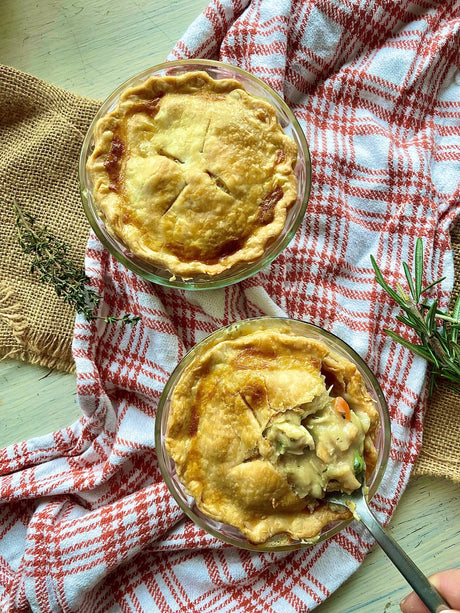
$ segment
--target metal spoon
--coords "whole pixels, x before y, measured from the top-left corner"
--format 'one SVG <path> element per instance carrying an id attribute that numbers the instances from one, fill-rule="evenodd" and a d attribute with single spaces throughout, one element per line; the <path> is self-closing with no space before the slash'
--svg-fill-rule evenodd
<path id="1" fill-rule="evenodd" d="M 385 530 L 372 513 L 368 505 L 365 484 L 350 494 L 331 492 L 327 497 L 329 502 L 348 507 L 356 519 L 362 523 L 373 536 L 383 550 L 430 611 L 432 613 L 439 613 L 451 608 L 430 583 L 427 578 L 390 535 Z"/>

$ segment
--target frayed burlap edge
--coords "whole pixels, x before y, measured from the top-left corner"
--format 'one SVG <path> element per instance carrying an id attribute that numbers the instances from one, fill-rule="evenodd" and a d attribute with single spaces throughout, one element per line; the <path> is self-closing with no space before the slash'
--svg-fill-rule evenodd
<path id="1" fill-rule="evenodd" d="M 4 353 L 0 360 L 14 359 L 51 369 L 74 374 L 76 371 L 69 344 L 69 339 L 65 337 L 59 339 L 53 334 L 35 334 L 23 313 L 23 307 L 15 291 L 4 282 L 0 282 L 0 318 L 9 328 L 12 334 L 14 342 L 10 348 L 4 348 Z"/>

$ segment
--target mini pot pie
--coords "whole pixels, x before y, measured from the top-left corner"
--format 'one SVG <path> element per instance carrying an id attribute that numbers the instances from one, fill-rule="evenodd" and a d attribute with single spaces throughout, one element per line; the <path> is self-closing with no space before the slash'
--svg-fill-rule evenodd
<path id="1" fill-rule="evenodd" d="M 94 132 L 94 149 L 85 166 L 93 186 L 93 197 L 110 233 L 116 237 L 137 257 L 184 279 L 204 274 L 212 277 L 240 264 L 257 260 L 283 230 L 288 212 L 297 199 L 297 180 L 295 172 L 297 145 L 281 128 L 274 108 L 267 102 L 249 94 L 236 79 L 214 79 L 202 70 L 171 76 L 152 76 L 139 85 L 127 88 L 120 96 L 114 109 L 98 120 Z"/>
<path id="2" fill-rule="evenodd" d="M 380 423 L 378 412 L 355 365 L 328 347 L 323 341 L 298 335 L 281 325 L 267 329 L 245 329 L 241 335 L 231 334 L 206 345 L 197 353 L 178 379 L 171 397 L 164 447 L 174 462 L 178 478 L 203 514 L 215 520 L 235 527 L 252 543 L 260 544 L 283 534 L 287 540 L 314 540 L 330 522 L 350 517 L 349 512 L 327 502 L 327 492 L 336 491 L 350 492 L 361 486 L 357 476 L 364 469 L 367 480 L 374 471 L 378 456 L 375 443 Z"/>

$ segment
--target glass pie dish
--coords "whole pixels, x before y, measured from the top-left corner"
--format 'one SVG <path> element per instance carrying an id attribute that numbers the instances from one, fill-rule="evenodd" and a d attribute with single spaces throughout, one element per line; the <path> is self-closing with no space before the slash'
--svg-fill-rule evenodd
<path id="1" fill-rule="evenodd" d="M 289 243 L 298 229 L 305 215 L 310 194 L 311 176 L 311 164 L 308 144 L 297 120 L 285 102 L 265 83 L 242 69 L 213 60 L 179 60 L 155 66 L 136 75 L 118 87 L 103 103 L 95 117 L 84 139 L 79 162 L 79 182 L 81 198 L 85 213 L 93 230 L 110 253 L 128 268 L 140 276 L 161 285 L 192 290 L 219 288 L 238 282 L 255 274 L 276 258 Z M 96 197 L 94 174 L 87 169 L 98 143 L 98 123 L 115 112 L 126 101 L 123 97 L 127 91 L 137 91 L 153 77 L 179 79 L 198 71 L 204 73 L 219 83 L 229 80 L 236 80 L 252 98 L 270 106 L 270 110 L 276 116 L 283 138 L 287 137 L 293 141 L 297 150 L 294 172 L 296 185 L 292 200 L 285 212 L 286 219 L 280 232 L 268 238 L 261 254 L 254 258 L 248 257 L 224 270 L 215 273 L 197 272 L 190 276 L 179 273 L 142 256 L 146 250 L 129 248 L 126 241 L 113 228 Z M 228 186 L 211 172 L 206 171 L 209 176 L 205 180 L 228 191 Z M 113 144 L 104 164 L 110 176 L 110 170 L 106 163 L 114 165 Z M 117 222 L 123 225 L 131 221 L 129 215 L 119 215 Z M 229 238 L 223 249 L 238 249 L 233 245 L 239 241 Z M 187 219 L 179 219 L 182 225 L 189 223 L 190 211 L 185 210 L 184 215 Z M 166 153 L 169 159 L 164 161 L 165 165 L 177 162 L 173 155 Z M 184 243 L 180 237 L 175 244 L 176 251 Z M 203 235 L 209 228 L 202 226 L 199 235 Z M 239 213 L 239 222 L 244 225 L 244 215 Z M 245 248 L 249 241 L 241 238 Z M 261 210 L 267 209 L 262 199 Z M 244 168 L 244 160 L 236 160 Z M 172 224 L 176 233 L 178 224 Z M 151 105 L 145 113 L 152 112 Z M 273 205 L 269 199 L 268 208 Z M 281 152 L 281 165 L 284 158 Z M 215 155 L 219 148 L 217 143 Z"/>
<path id="2" fill-rule="evenodd" d="M 177 454 L 170 441 L 179 432 L 173 414 L 181 394 L 185 397 L 196 398 L 198 386 L 186 389 L 181 387 L 193 371 L 205 378 L 209 372 L 209 363 L 214 369 L 216 361 L 234 341 L 249 338 L 254 334 L 263 339 L 281 333 L 282 337 L 300 339 L 301 343 L 324 347 L 358 373 L 358 378 L 375 413 L 375 430 L 372 435 L 374 456 L 370 473 L 365 475 L 369 500 L 376 493 L 385 471 L 389 454 L 390 442 L 390 420 L 386 402 L 377 380 L 360 356 L 345 342 L 321 328 L 303 321 L 284 318 L 261 317 L 235 323 L 216 331 L 196 345 L 181 361 L 171 375 L 163 391 L 157 411 L 155 430 L 155 441 L 160 470 L 170 492 L 186 515 L 204 530 L 227 543 L 240 548 L 261 551 L 279 551 L 299 549 L 325 540 L 344 528 L 351 520 L 349 515 L 331 521 L 327 519 L 315 534 L 306 538 L 294 538 L 281 529 L 262 541 L 250 537 L 232 523 L 218 519 L 197 503 L 198 496 L 190 491 L 189 484 L 195 485 L 209 468 L 203 468 L 220 461 L 219 457 L 234 447 L 237 451 L 242 446 L 226 438 L 227 450 L 212 449 L 211 454 L 202 461 L 198 470 L 192 467 L 192 480 L 185 484 L 183 477 L 195 460 L 198 448 L 189 443 Z M 192 436 L 196 435 L 198 420 L 203 420 L 200 405 L 197 410 L 192 407 L 197 401 L 191 399 L 192 409 L 200 417 L 192 416 L 191 421 L 185 414 L 179 418 Z M 289 374 L 285 377 L 277 371 L 274 382 L 281 387 L 280 399 L 288 398 L 291 385 Z M 201 435 L 213 441 L 219 437 L 219 425 L 210 429 L 209 433 L 203 433 L 205 422 L 200 421 Z M 246 366 L 232 357 L 235 370 L 237 394 L 241 379 L 237 379 Z M 260 360 L 261 352 L 248 345 L 245 350 L 250 360 Z M 253 413 L 257 392 L 254 388 L 254 379 L 251 383 L 253 395 L 244 401 Z M 243 476 L 241 489 L 244 497 L 253 486 L 243 478 L 245 471 L 237 473 Z M 219 369 L 219 388 L 226 387 L 225 371 Z M 234 438 L 245 437 L 250 428 L 244 426 Z M 254 459 L 250 457 L 243 460 L 240 466 L 245 467 Z M 232 478 L 229 471 L 223 478 L 228 486 Z M 205 496 L 217 499 L 215 493 L 208 489 Z M 215 387 L 211 393 L 212 401 L 220 392 Z M 258 482 L 271 482 L 269 474 L 266 479 L 259 477 Z M 326 387 L 332 389 L 333 383 L 328 379 Z M 178 465 L 173 458 L 174 454 L 181 459 Z M 266 381 L 264 385 L 268 389 L 272 384 Z M 283 355 L 280 363 L 287 364 Z M 208 362 L 202 356 L 211 356 Z M 274 505 L 275 514 L 279 499 Z M 235 485 L 229 485 L 231 492 Z"/>

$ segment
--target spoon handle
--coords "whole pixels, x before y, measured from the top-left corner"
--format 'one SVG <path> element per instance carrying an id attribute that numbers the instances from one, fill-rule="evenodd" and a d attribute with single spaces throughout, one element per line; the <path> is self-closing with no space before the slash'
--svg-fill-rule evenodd
<path id="1" fill-rule="evenodd" d="M 440 595 L 430 583 L 427 578 L 392 537 L 388 534 L 375 517 L 369 507 L 365 498 L 361 497 L 360 499 L 353 499 L 356 506 L 354 510 L 354 517 L 362 522 L 362 523 L 373 536 L 386 554 L 432 613 L 439 613 L 450 608 Z"/>

